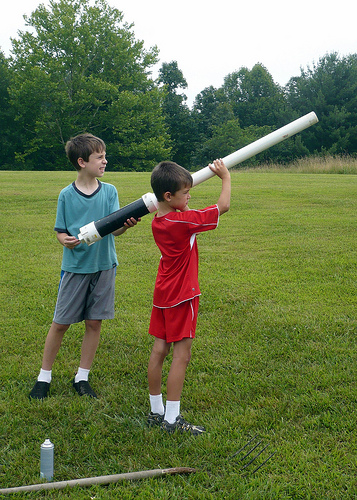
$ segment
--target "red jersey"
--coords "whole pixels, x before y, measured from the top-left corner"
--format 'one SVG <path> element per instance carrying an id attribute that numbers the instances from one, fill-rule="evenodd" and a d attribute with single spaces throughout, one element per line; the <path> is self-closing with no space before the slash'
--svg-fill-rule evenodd
<path id="1" fill-rule="evenodd" d="M 214 229 L 218 226 L 219 214 L 218 206 L 214 205 L 201 210 L 190 210 L 182 212 L 173 212 L 161 217 L 155 216 L 152 222 L 152 230 L 155 241 L 161 252 L 161 256 L 155 286 L 153 303 L 155 307 L 164 308 L 174 307 L 180 303 L 191 299 L 201 294 L 198 281 L 198 253 L 196 237 L 197 233 Z"/>

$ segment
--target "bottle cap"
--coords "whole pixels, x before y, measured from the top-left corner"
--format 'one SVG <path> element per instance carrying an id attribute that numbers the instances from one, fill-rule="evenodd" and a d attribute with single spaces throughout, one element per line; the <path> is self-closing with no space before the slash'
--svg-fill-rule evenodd
<path id="1" fill-rule="evenodd" d="M 53 445 L 50 440 L 51 439 L 45 439 L 44 443 L 40 446 L 44 447 L 49 448 L 53 446 Z"/>

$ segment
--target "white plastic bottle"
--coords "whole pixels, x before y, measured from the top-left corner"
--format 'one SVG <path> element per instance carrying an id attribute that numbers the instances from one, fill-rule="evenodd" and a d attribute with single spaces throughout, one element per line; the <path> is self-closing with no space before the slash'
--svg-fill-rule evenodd
<path id="1" fill-rule="evenodd" d="M 40 473 L 40 478 L 44 478 L 48 481 L 52 481 L 53 477 L 54 469 L 54 444 L 47 438 L 41 446 Z"/>

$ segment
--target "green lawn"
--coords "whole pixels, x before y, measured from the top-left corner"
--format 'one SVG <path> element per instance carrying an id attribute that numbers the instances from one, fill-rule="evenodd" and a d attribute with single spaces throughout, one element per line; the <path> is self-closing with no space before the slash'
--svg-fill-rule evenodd
<path id="1" fill-rule="evenodd" d="M 0 488 L 39 483 L 40 445 L 48 436 L 55 445 L 55 481 L 172 467 L 195 467 L 196 473 L 43 493 L 14 494 L 11 498 L 130 499 L 297 499 L 357 499 L 356 459 L 357 390 L 356 386 L 357 274 L 356 246 L 357 176 L 328 174 L 232 172 L 232 209 L 221 218 L 218 230 L 199 235 L 201 299 L 197 333 L 181 404 L 182 412 L 188 420 L 208 428 L 204 436 L 168 435 L 146 428 L 146 415 L 149 410 L 146 372 L 152 341 L 147 332 L 159 254 L 151 236 L 151 214 L 143 218 L 140 225 L 116 240 L 119 259 L 115 320 L 104 322 L 101 342 L 91 372 L 91 383 L 101 398 L 95 401 L 77 397 L 70 384 L 78 364 L 83 325 L 73 325 L 66 335 L 52 372 L 51 397 L 41 403 L 27 398 L 40 368 L 45 337 L 51 322 L 56 298 L 62 253 L 53 231 L 58 192 L 75 178 L 75 172 L 0 172 L 0 195 Z M 104 180 L 117 186 L 122 207 L 150 190 L 150 173 L 106 173 Z M 192 189 L 191 208 L 202 208 L 217 201 L 221 181 L 212 179 Z M 244 472 L 237 457 L 229 458 L 255 435 L 268 447 Z M 248 473 L 274 451 L 275 455 L 255 474 Z"/>

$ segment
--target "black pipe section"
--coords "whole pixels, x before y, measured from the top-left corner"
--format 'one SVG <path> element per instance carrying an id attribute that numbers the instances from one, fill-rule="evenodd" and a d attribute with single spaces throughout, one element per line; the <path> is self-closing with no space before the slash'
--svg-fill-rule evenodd
<path id="1" fill-rule="evenodd" d="M 141 198 L 127 205 L 122 208 L 99 220 L 94 223 L 97 230 L 99 234 L 102 238 L 107 235 L 120 228 L 124 226 L 124 224 L 129 218 L 134 217 L 136 220 L 140 218 L 149 213 L 149 211 L 145 203 L 142 198 Z"/>

